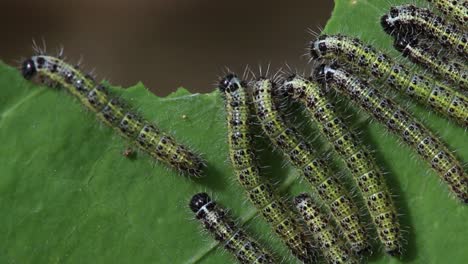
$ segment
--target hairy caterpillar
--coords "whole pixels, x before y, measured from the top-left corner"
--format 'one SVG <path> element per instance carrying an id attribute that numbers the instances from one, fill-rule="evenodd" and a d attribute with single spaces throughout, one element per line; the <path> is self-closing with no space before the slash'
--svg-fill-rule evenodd
<path id="1" fill-rule="evenodd" d="M 346 263 L 351 264 L 358 263 L 352 253 L 347 249 L 346 245 L 328 219 L 314 203 L 309 195 L 305 194 L 301 194 L 295 198 L 294 201 L 296 208 L 299 212 L 318 244 L 326 261 L 331 264 L 335 264 Z"/>
<path id="2" fill-rule="evenodd" d="M 249 264 L 254 263 L 258 264 L 263 263 L 277 263 L 271 254 L 247 234 L 244 230 L 240 229 L 223 209 L 205 193 L 198 193 L 193 196 L 189 204 L 190 209 L 195 213 L 197 219 L 202 222 L 206 230 L 212 234 L 216 240 L 224 244 L 223 247 L 236 256 L 239 263 L 244 263 Z"/>
<path id="3" fill-rule="evenodd" d="M 468 2 L 465 0 L 428 0 L 426 1 L 430 2 L 436 7 L 445 15 L 452 18 L 452 19 L 460 25 L 466 28 L 467 27 L 468 19 Z"/>
<path id="4" fill-rule="evenodd" d="M 274 187 L 265 182 L 261 179 L 252 148 L 249 126 L 249 119 L 250 113 L 248 105 L 248 97 L 246 91 L 245 84 L 233 74 L 229 74 L 220 81 L 219 88 L 225 100 L 225 105 L 227 116 L 229 149 L 231 162 L 237 176 L 238 181 L 248 194 L 250 200 L 262 214 L 269 224 L 273 227 L 275 231 L 290 249 L 296 257 L 306 263 L 310 263 L 313 257 L 310 246 L 306 240 L 302 229 L 293 216 L 293 213 L 274 191 Z"/>
<path id="5" fill-rule="evenodd" d="M 468 90 L 468 70 L 466 66 L 452 59 L 445 57 L 438 58 L 438 56 L 427 43 L 421 43 L 414 37 L 410 37 L 409 34 L 402 34 L 395 37 L 394 47 L 404 55 L 402 56 L 408 57 L 413 62 L 421 65 L 428 69 L 441 78 L 450 81 L 465 90 Z"/>
<path id="6" fill-rule="evenodd" d="M 450 187 L 451 191 L 464 203 L 468 203 L 468 178 L 462 167 L 451 151 L 446 148 L 445 144 L 436 137 L 422 124 L 396 103 L 382 94 L 377 90 L 367 85 L 367 83 L 336 67 L 323 64 L 316 71 L 316 77 L 325 83 L 330 85 L 341 94 L 345 95 L 362 109 L 394 133 L 400 136 L 403 141 L 414 149 L 438 174 Z"/>
<path id="7" fill-rule="evenodd" d="M 419 32 L 437 40 L 444 46 L 453 48 L 466 57 L 468 54 L 468 34 L 458 29 L 454 24 L 446 23 L 444 19 L 436 15 L 427 9 L 417 7 L 413 5 L 401 5 L 403 6 L 392 7 L 389 13 L 385 14 L 381 19 L 381 24 L 383 28 L 388 34 L 393 35 L 398 34 L 398 31 L 402 29 L 414 28 Z"/>
<path id="8" fill-rule="evenodd" d="M 434 110 L 454 120 L 463 127 L 468 127 L 468 98 L 463 94 L 423 74 L 413 73 L 405 66 L 395 62 L 387 55 L 373 48 L 372 46 L 363 44 L 359 39 L 338 35 L 327 36 L 322 34 L 319 39 L 311 43 L 310 53 L 313 58 L 334 59 L 339 59 L 349 63 L 356 67 L 365 71 L 376 78 L 384 80 L 393 87 L 421 103 L 429 106 Z"/>
<path id="9" fill-rule="evenodd" d="M 306 107 L 308 112 L 318 126 L 321 133 L 333 146 L 337 153 L 347 165 L 361 193 L 374 224 L 381 242 L 385 246 L 385 251 L 392 255 L 398 254 L 401 250 L 401 236 L 399 224 L 397 217 L 397 212 L 391 198 L 391 194 L 385 182 L 384 176 L 382 172 L 371 155 L 371 151 L 366 148 L 359 140 L 357 135 L 350 130 L 344 121 L 335 110 L 335 107 L 326 96 L 326 91 L 317 83 L 311 80 L 307 80 L 294 74 L 286 79 L 281 89 L 288 95 L 294 99 L 302 102 Z"/>
<path id="10" fill-rule="evenodd" d="M 272 95 L 274 87 L 272 81 L 262 77 L 253 83 L 253 98 L 257 117 L 260 122 L 264 132 L 270 139 L 273 144 L 283 152 L 289 159 L 290 163 L 300 170 L 304 176 L 316 190 L 320 197 L 330 209 L 334 218 L 339 225 L 354 252 L 359 252 L 366 251 L 369 247 L 367 240 L 367 236 L 359 218 L 358 210 L 341 184 L 334 176 L 333 178 L 327 164 L 324 159 L 316 158 L 310 147 L 305 141 L 301 139 L 296 131 L 285 126 L 285 122 L 278 112 L 277 108 L 273 101 Z"/>
<path id="11" fill-rule="evenodd" d="M 149 154 L 157 160 L 184 174 L 196 176 L 200 175 L 204 166 L 203 160 L 196 154 L 191 151 L 186 147 L 177 143 L 171 136 L 159 130 L 156 126 L 141 118 L 138 114 L 131 112 L 120 100 L 112 97 L 107 88 L 102 85 L 96 85 L 93 79 L 82 74 L 79 70 L 58 58 L 41 54 L 30 57 L 22 63 L 22 74 L 24 78 L 29 79 L 37 76 L 65 88 L 72 94 L 77 97 L 86 108 L 95 112 L 99 119 L 108 125 L 115 128 L 120 131 L 122 135 L 135 142 L 141 149 Z"/>

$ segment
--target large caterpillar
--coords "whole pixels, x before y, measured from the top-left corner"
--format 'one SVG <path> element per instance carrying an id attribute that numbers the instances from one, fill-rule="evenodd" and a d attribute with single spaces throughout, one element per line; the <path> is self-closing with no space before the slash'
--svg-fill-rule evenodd
<path id="1" fill-rule="evenodd" d="M 429 37 L 436 39 L 443 45 L 457 50 L 461 55 L 468 56 L 468 34 L 458 29 L 454 24 L 448 23 L 442 18 L 436 15 L 427 9 L 417 7 L 413 5 L 401 5 L 403 6 L 392 7 L 389 13 L 385 14 L 381 19 L 381 24 L 383 28 L 387 33 L 392 35 L 397 34 L 402 28 L 406 29 L 413 28 Z"/>
<path id="2" fill-rule="evenodd" d="M 223 208 L 222 208 L 205 193 L 198 193 L 193 196 L 189 204 L 190 209 L 195 213 L 197 219 L 202 222 L 206 230 L 212 234 L 216 240 L 222 243 L 225 249 L 226 249 L 234 255 L 240 263 L 252 264 L 269 263 L 277 263 L 272 254 L 265 249 L 253 239 L 243 230 L 236 225 Z"/>
<path id="3" fill-rule="evenodd" d="M 319 247 L 326 261 L 331 264 L 353 264 L 358 263 L 353 254 L 347 248 L 345 243 L 341 238 L 338 233 L 330 222 L 328 217 L 326 217 L 314 203 L 309 195 L 305 194 L 301 194 L 294 199 L 295 205 L 300 214 L 307 225 Z"/>
<path id="4" fill-rule="evenodd" d="M 65 88 L 72 94 L 77 97 L 86 108 L 96 113 L 99 119 L 108 125 L 115 128 L 120 131 L 122 135 L 135 142 L 144 151 L 163 163 L 184 174 L 196 176 L 200 176 L 204 165 L 202 158 L 184 146 L 176 142 L 173 137 L 161 131 L 154 125 L 143 119 L 137 114 L 130 111 L 120 100 L 112 97 L 107 89 L 102 85 L 96 85 L 93 79 L 83 74 L 79 70 L 58 58 L 41 54 L 30 57 L 22 63 L 22 74 L 27 80 L 37 76 Z"/>
<path id="5" fill-rule="evenodd" d="M 363 197 L 376 229 L 381 243 L 385 246 L 385 251 L 392 255 L 398 254 L 401 250 L 401 236 L 399 224 L 397 217 L 397 212 L 391 198 L 391 194 L 387 186 L 382 172 L 371 155 L 371 151 L 366 148 L 359 140 L 357 135 L 350 130 L 344 121 L 335 110 L 335 106 L 328 99 L 325 91 L 319 84 L 314 81 L 305 79 L 296 75 L 287 78 L 281 88 L 290 97 L 303 103 L 306 107 L 309 114 L 318 126 L 321 133 L 334 147 L 335 151 L 347 165 Z"/>
<path id="6" fill-rule="evenodd" d="M 273 227 L 275 231 L 290 249 L 295 256 L 305 263 L 310 263 L 313 257 L 311 249 L 302 229 L 293 216 L 293 213 L 274 191 L 274 187 L 265 182 L 261 179 L 252 148 L 249 124 L 249 119 L 250 113 L 248 105 L 248 97 L 246 93 L 245 83 L 240 80 L 233 74 L 229 74 L 220 81 L 219 88 L 225 100 L 225 106 L 227 115 L 228 133 L 228 140 L 231 163 L 234 168 L 239 183 L 246 191 L 250 200 L 262 214 L 269 224 Z"/>
<path id="7" fill-rule="evenodd" d="M 437 173 L 450 187 L 451 191 L 464 203 L 468 203 L 468 178 L 462 167 L 451 151 L 446 148 L 445 144 L 436 137 L 422 124 L 396 103 L 382 94 L 377 90 L 369 86 L 366 82 L 359 79 L 349 73 L 335 67 L 322 64 L 316 71 L 316 77 L 353 101 L 362 109 L 379 122 L 384 125 L 392 132 L 400 136 L 402 140 L 417 152 Z"/>
<path id="8" fill-rule="evenodd" d="M 394 88 L 405 93 L 419 102 L 429 106 L 434 110 L 452 119 L 464 127 L 468 127 L 468 98 L 461 93 L 423 74 L 413 73 L 405 66 L 395 62 L 387 55 L 377 50 L 371 46 L 363 44 L 359 39 L 338 35 L 321 35 L 319 39 L 311 43 L 310 53 L 313 58 L 336 59 L 347 62 L 358 68 L 379 79 L 384 80 Z"/>
<path id="9" fill-rule="evenodd" d="M 465 0 L 427 0 L 427 1 L 432 3 L 445 15 L 449 17 L 450 17 L 461 26 L 466 28 L 467 27 L 468 19 L 468 2 Z"/>
<path id="10" fill-rule="evenodd" d="M 274 87 L 272 82 L 268 79 L 262 77 L 253 83 L 253 99 L 256 111 L 256 115 L 266 135 L 270 138 L 271 142 L 287 156 L 291 164 L 298 168 L 304 176 L 316 190 L 320 197 L 330 209 L 333 216 L 343 232 L 345 237 L 355 252 L 359 252 L 366 251 L 369 247 L 367 240 L 368 239 L 360 220 L 358 210 L 341 184 L 336 178 L 331 176 L 331 173 L 325 160 L 316 157 L 311 148 L 305 141 L 300 138 L 296 131 L 291 128 L 286 127 L 284 119 L 279 113 L 273 101 L 272 95 Z"/>
<path id="11" fill-rule="evenodd" d="M 407 34 L 401 34 L 395 37 L 394 47 L 404 55 L 402 56 L 408 57 L 413 62 L 421 65 L 428 69 L 441 78 L 450 81 L 459 87 L 465 90 L 468 90 L 468 70 L 466 66 L 455 60 L 450 58 L 444 57 L 439 58 L 439 57 L 427 43 L 419 43 L 418 39 Z"/>

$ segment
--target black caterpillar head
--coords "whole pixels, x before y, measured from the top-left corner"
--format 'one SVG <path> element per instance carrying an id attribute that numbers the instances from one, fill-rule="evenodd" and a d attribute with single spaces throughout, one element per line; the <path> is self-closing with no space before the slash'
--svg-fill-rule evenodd
<path id="1" fill-rule="evenodd" d="M 313 76 L 319 83 L 324 84 L 326 83 L 325 68 L 328 65 L 324 64 L 322 64 L 317 67 L 316 67 L 314 71 Z"/>
<path id="2" fill-rule="evenodd" d="M 233 73 L 230 73 L 220 80 L 218 87 L 220 91 L 224 93 L 227 92 L 232 92 L 238 89 L 239 87 L 239 85 L 241 85 L 237 77 L 238 76 Z"/>
<path id="3" fill-rule="evenodd" d="M 317 59 L 324 56 L 325 55 L 327 51 L 327 47 L 325 42 L 324 40 L 329 36 L 325 35 L 321 35 L 317 40 L 311 42 L 310 45 L 310 54 L 312 59 Z"/>
<path id="4" fill-rule="evenodd" d="M 296 77 L 298 75 L 294 74 L 292 74 L 281 81 L 283 82 L 279 84 L 278 95 L 282 97 L 285 97 L 289 95 L 293 95 L 294 93 L 294 87 L 292 83 L 290 82 L 293 81 Z"/>
<path id="5" fill-rule="evenodd" d="M 190 209 L 194 212 L 196 213 L 197 212 L 204 206 L 210 202 L 211 202 L 211 199 L 207 193 L 198 193 L 193 196 L 189 204 Z"/>
<path id="6" fill-rule="evenodd" d="M 297 207 L 298 204 L 300 204 L 306 200 L 310 198 L 309 197 L 307 194 L 303 193 L 300 194 L 294 198 L 294 203 Z"/>
<path id="7" fill-rule="evenodd" d="M 382 16 L 380 22 L 382 27 L 386 33 L 392 35 L 394 32 L 396 28 L 396 21 L 393 21 L 393 18 L 394 19 L 400 15 L 400 9 L 395 7 L 390 8 L 390 12 Z"/>
<path id="8" fill-rule="evenodd" d="M 37 71 L 35 62 L 34 61 L 32 58 L 29 58 L 23 62 L 21 68 L 21 73 L 24 78 L 28 80 L 32 78 L 36 75 Z"/>

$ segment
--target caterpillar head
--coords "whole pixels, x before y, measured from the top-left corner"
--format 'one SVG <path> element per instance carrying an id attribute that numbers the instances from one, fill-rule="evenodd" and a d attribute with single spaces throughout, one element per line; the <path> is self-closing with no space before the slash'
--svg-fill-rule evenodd
<path id="1" fill-rule="evenodd" d="M 326 69 L 327 65 L 325 64 L 320 64 L 314 71 L 313 76 L 319 83 L 324 84 L 326 83 Z"/>
<path id="2" fill-rule="evenodd" d="M 190 209 L 194 212 L 197 213 L 202 207 L 211 202 L 211 199 L 207 193 L 198 193 L 193 196 L 189 204 Z"/>
<path id="3" fill-rule="evenodd" d="M 242 86 L 241 82 L 238 78 L 234 73 L 230 73 L 220 80 L 218 87 L 219 90 L 223 93 L 229 92 L 233 92 L 237 90 L 240 86 Z"/>
<path id="4" fill-rule="evenodd" d="M 24 78 L 28 80 L 29 80 L 35 76 L 37 72 L 36 64 L 33 58 L 27 58 L 22 64 L 21 69 L 21 73 Z"/>
<path id="5" fill-rule="evenodd" d="M 282 80 L 280 84 L 277 92 L 279 96 L 283 97 L 290 96 L 294 96 L 294 87 L 292 82 L 296 77 L 298 75 L 294 74 L 291 74 L 291 75 Z"/>
<path id="6" fill-rule="evenodd" d="M 322 35 L 316 40 L 311 42 L 310 45 L 310 54 L 312 59 L 314 59 L 314 60 L 325 56 L 327 52 L 327 48 L 326 39 L 329 37 L 326 35 Z"/>

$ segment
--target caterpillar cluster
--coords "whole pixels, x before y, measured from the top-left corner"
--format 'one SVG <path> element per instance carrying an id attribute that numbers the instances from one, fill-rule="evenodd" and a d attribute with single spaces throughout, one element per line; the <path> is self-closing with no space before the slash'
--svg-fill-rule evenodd
<path id="1" fill-rule="evenodd" d="M 380 51 L 356 38 L 339 35 L 323 35 L 309 44 L 312 59 L 323 60 L 309 80 L 295 74 L 278 82 L 262 76 L 249 83 L 241 80 L 234 74 L 229 74 L 220 80 L 218 88 L 224 99 L 228 134 L 229 156 L 237 181 L 245 191 L 248 198 L 295 257 L 303 263 L 315 263 L 315 249 L 319 249 L 327 263 L 357 263 L 357 255 L 370 250 L 369 239 L 358 209 L 343 183 L 335 176 L 326 159 L 318 157 L 311 145 L 287 122 L 276 102 L 277 96 L 297 101 L 304 105 L 322 135 L 333 147 L 336 155 L 345 162 L 364 201 L 381 244 L 389 255 L 401 255 L 403 240 L 398 215 L 382 171 L 369 150 L 341 117 L 328 95 L 329 90 L 336 91 L 399 137 L 429 164 L 461 202 L 468 203 L 468 177 L 461 164 L 444 143 L 406 110 L 366 81 L 346 70 L 345 66 L 353 66 L 368 75 L 385 82 L 394 88 L 463 126 L 468 128 L 468 98 L 464 93 L 450 87 L 445 80 L 467 90 L 467 68 L 465 64 L 449 57 L 445 58 L 434 52 L 431 42 L 420 43 L 418 37 L 423 35 L 445 47 L 455 49 L 465 60 L 468 53 L 466 26 L 468 8 L 465 1 L 428 0 L 459 24 L 460 28 L 429 11 L 412 5 L 396 6 L 380 20 L 385 31 L 395 38 L 394 46 L 412 61 L 425 66 L 439 76 L 442 81 L 411 70 Z M 94 112 L 102 122 L 114 128 L 155 159 L 184 174 L 200 176 L 205 166 L 203 159 L 133 111 L 121 100 L 112 96 L 109 90 L 61 59 L 39 53 L 25 60 L 21 70 L 24 78 L 31 79 L 37 76 L 66 89 L 88 109 Z M 207 230 L 241 263 L 278 263 L 274 256 L 234 223 L 224 210 L 205 193 L 198 193 L 192 197 L 189 206 Z M 251 120 L 253 114 L 264 133 L 272 143 L 312 186 L 315 196 L 300 194 L 291 203 L 282 199 L 273 185 L 261 177 L 252 141 Z M 344 63 L 344 67 L 331 64 L 330 60 Z M 319 209 L 315 202 L 323 203 L 325 212 Z M 325 217 L 330 212 L 331 218 Z"/>
<path id="2" fill-rule="evenodd" d="M 468 177 L 457 159 L 447 147 L 428 129 L 394 101 L 387 97 L 364 81 L 337 67 L 324 64 L 317 68 L 316 75 L 322 82 L 333 87 L 337 91 L 347 97 L 376 120 L 384 125 L 392 132 L 400 136 L 403 142 L 412 147 L 419 156 L 428 162 L 435 171 L 450 187 L 451 191 L 464 203 L 468 203 Z"/>
<path id="3" fill-rule="evenodd" d="M 213 235 L 216 240 L 222 243 L 225 249 L 226 249 L 234 255 L 240 263 L 252 264 L 271 263 L 278 263 L 274 258 L 272 254 L 265 249 L 257 242 L 248 235 L 245 231 L 238 227 L 222 207 L 220 207 L 207 193 L 198 193 L 193 196 L 189 204 L 190 209 L 195 213 L 196 219 L 200 220 L 207 231 Z"/>
<path id="4" fill-rule="evenodd" d="M 364 200 L 381 242 L 385 246 L 385 251 L 392 255 L 398 254 L 402 247 L 402 239 L 396 209 L 391 198 L 391 194 L 385 182 L 384 175 L 372 156 L 371 151 L 365 147 L 354 132 L 349 129 L 345 121 L 341 118 L 332 101 L 327 98 L 327 94 L 324 88 L 318 83 L 311 79 L 307 80 L 302 77 L 296 75 L 292 75 L 285 80 L 281 88 L 282 92 L 294 100 L 300 101 L 306 107 L 307 111 L 319 128 L 322 136 L 333 145 L 334 149 L 338 155 L 346 164 Z"/>
<path id="5" fill-rule="evenodd" d="M 249 126 L 249 119 L 250 113 L 246 88 L 246 84 L 233 74 L 229 74 L 220 81 L 219 89 L 225 99 L 228 133 L 228 140 L 231 163 L 233 167 L 239 183 L 246 191 L 250 200 L 262 214 L 266 220 L 285 243 L 296 257 L 305 263 L 312 262 L 313 258 L 310 247 L 302 229 L 295 219 L 293 214 L 286 204 L 276 193 L 273 186 L 261 178 L 258 166 L 257 167 L 251 140 L 251 134 Z"/>
<path id="6" fill-rule="evenodd" d="M 468 98 L 462 93 L 426 75 L 410 71 L 406 66 L 394 61 L 386 54 L 369 45 L 364 44 L 361 40 L 341 35 L 323 35 L 310 44 L 310 53 L 313 59 L 331 60 L 335 60 L 349 64 L 380 80 L 384 81 L 392 87 L 421 103 L 428 106 L 435 111 L 452 119 L 460 125 L 464 127 L 468 127 Z"/>
<path id="7" fill-rule="evenodd" d="M 120 134 L 135 143 L 140 149 L 149 154 L 157 160 L 165 164 L 183 174 L 194 176 L 200 176 L 204 166 L 204 162 L 202 158 L 187 147 L 176 142 L 172 136 L 162 131 L 153 124 L 144 119 L 127 107 L 123 101 L 112 96 L 107 88 L 103 85 L 96 84 L 94 80 L 88 75 L 81 73 L 78 69 L 58 58 L 42 54 L 38 54 L 25 60 L 22 65 L 22 74 L 24 78 L 29 79 L 38 76 L 45 81 L 64 88 L 73 95 L 88 109 L 94 112 L 102 122 L 118 130 Z"/>
<path id="8" fill-rule="evenodd" d="M 420 8 L 410 5 L 392 7 L 389 13 L 382 16 L 381 22 L 385 31 L 394 37 L 394 47 L 413 62 L 421 65 L 432 72 L 440 78 L 451 82 L 462 89 L 468 90 L 468 70 L 465 64 L 442 53 L 449 53 L 450 48 L 457 48 L 462 55 L 461 57 L 466 58 L 467 53 L 459 50 L 467 45 L 466 43 L 468 35 L 454 25 L 447 22 L 442 18 L 436 15 L 429 10 Z M 455 46 L 452 45 L 445 49 L 449 40 L 459 40 Z M 436 38 L 439 43 L 434 43 L 430 41 L 424 41 L 423 38 L 427 38 L 430 40 Z M 434 49 L 441 44 L 443 47 L 439 52 Z"/>
<path id="9" fill-rule="evenodd" d="M 277 109 L 273 99 L 274 84 L 271 80 L 261 77 L 253 83 L 253 103 L 256 110 L 256 115 L 265 133 L 273 144 L 287 157 L 291 164 L 299 170 L 311 185 L 330 210 L 333 216 L 351 247 L 354 252 L 363 252 L 369 249 L 368 238 L 361 222 L 357 208 L 342 184 L 332 174 L 327 163 L 324 159 L 317 158 L 310 145 L 304 140 L 299 135 L 292 127 L 288 126 L 286 122 Z"/>

